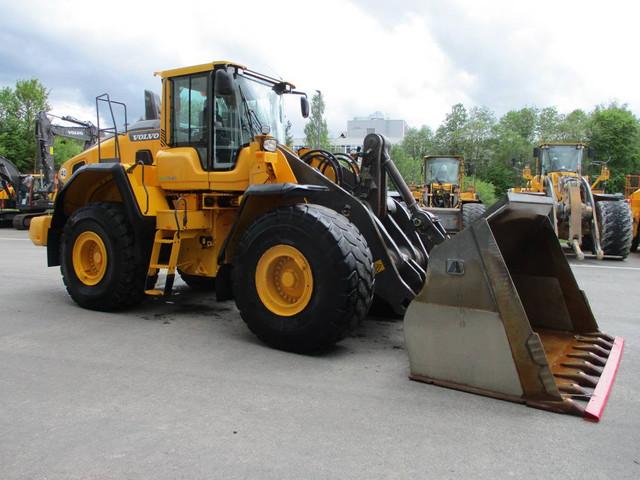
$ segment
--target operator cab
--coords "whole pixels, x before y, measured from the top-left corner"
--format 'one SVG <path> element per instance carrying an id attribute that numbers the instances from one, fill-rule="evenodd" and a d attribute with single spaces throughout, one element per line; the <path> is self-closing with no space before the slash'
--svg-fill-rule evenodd
<path id="1" fill-rule="evenodd" d="M 203 171 L 226 171 L 234 169 L 241 149 L 248 146 L 256 135 L 268 135 L 280 143 L 285 143 L 285 123 L 282 94 L 302 94 L 301 105 L 303 116 L 308 116 L 308 101 L 304 93 L 294 91 L 292 85 L 226 62 L 221 62 L 182 69 L 160 72 L 166 85 L 163 91 L 168 92 L 169 118 L 162 121 L 164 126 L 169 119 L 168 146 L 173 147 L 191 147 L 196 149 Z"/>
<path id="2" fill-rule="evenodd" d="M 543 175 L 554 172 L 567 172 L 581 174 L 584 146 L 583 144 L 575 144 L 571 145 L 544 145 L 539 148 L 539 156 Z"/>
<path id="3" fill-rule="evenodd" d="M 458 157 L 427 157 L 425 160 L 425 183 L 430 184 L 436 183 L 439 184 L 457 184 L 459 175 L 460 161 Z"/>

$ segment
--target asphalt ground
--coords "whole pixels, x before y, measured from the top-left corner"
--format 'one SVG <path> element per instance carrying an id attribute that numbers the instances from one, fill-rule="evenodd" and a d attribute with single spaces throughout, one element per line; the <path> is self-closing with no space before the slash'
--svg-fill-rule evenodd
<path id="1" fill-rule="evenodd" d="M 58 268 L 46 268 L 45 249 L 32 246 L 25 232 L 1 229 L 0 242 L 0 479 L 218 479 L 489 478 L 640 479 L 640 295 L 640 254 L 634 254 L 625 262 L 588 260 L 572 266 L 603 331 L 627 339 L 620 369 L 602 420 L 596 424 L 572 416 L 555 414 L 485 397 L 409 381 L 401 321 L 370 317 L 354 335 L 326 354 L 309 357 L 286 353 L 263 346 L 246 328 L 232 302 L 216 303 L 210 295 L 193 293 L 180 282 L 173 300 L 154 299 L 135 309 L 119 313 L 99 313 L 79 309 L 66 294 Z"/>

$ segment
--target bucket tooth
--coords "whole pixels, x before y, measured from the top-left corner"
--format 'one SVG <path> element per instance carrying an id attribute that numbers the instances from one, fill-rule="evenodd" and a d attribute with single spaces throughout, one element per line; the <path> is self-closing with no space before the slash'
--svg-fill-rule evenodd
<path id="1" fill-rule="evenodd" d="M 579 396 L 588 397 L 591 395 L 591 391 L 586 389 L 575 383 L 558 383 L 558 387 L 561 392 L 569 394 L 573 396 Z"/>
<path id="2" fill-rule="evenodd" d="M 559 373 L 555 374 L 556 377 L 575 381 L 578 385 L 590 387 L 595 388 L 598 382 L 598 378 L 587 374 L 581 371 L 578 371 L 574 373 Z"/>
<path id="3" fill-rule="evenodd" d="M 576 369 L 581 371 L 589 375 L 592 375 L 598 377 L 602 374 L 604 368 L 598 367 L 587 361 L 573 361 L 571 362 L 565 362 L 561 363 L 561 366 Z"/>
<path id="4" fill-rule="evenodd" d="M 588 337 L 582 336 L 576 336 L 576 339 L 581 342 L 585 343 L 599 346 L 609 352 L 613 346 L 612 342 L 609 342 L 601 338 Z"/>
<path id="5" fill-rule="evenodd" d="M 618 368 L 624 340 L 601 333 L 584 293 L 578 286 L 549 219 L 553 204 L 548 198 L 510 193 L 507 199 L 496 205 L 472 225 L 431 250 L 425 285 L 407 309 L 404 329 L 412 379 L 522 403 L 533 407 L 581 416 L 595 421 L 600 418 Z M 452 264 L 459 266 L 454 272 L 448 266 Z"/>
<path id="6" fill-rule="evenodd" d="M 615 338 L 611 336 L 601 332 L 598 332 L 594 333 L 582 333 L 581 336 L 586 337 L 591 337 L 600 338 L 613 344 Z"/>
<path id="7" fill-rule="evenodd" d="M 575 350 L 581 350 L 592 353 L 596 355 L 604 360 L 606 360 L 609 354 L 609 351 L 603 348 L 598 345 L 576 345 L 572 347 Z"/>
<path id="8" fill-rule="evenodd" d="M 590 352 L 580 353 L 581 354 L 571 353 L 567 354 L 567 357 L 570 358 L 578 359 L 587 361 L 595 365 L 600 367 L 604 367 L 606 363 L 606 359 L 604 359 Z"/>

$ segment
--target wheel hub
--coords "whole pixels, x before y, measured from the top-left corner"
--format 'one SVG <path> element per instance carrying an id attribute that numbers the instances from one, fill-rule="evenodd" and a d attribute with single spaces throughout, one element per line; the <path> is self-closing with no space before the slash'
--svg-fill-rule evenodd
<path id="1" fill-rule="evenodd" d="M 259 297 L 264 306 L 273 313 L 282 316 L 292 316 L 301 312 L 309 303 L 313 290 L 313 277 L 310 265 L 303 254 L 297 249 L 289 245 L 276 245 L 265 251 L 259 260 L 256 269 L 256 289 Z"/>
<path id="2" fill-rule="evenodd" d="M 78 235 L 73 246 L 72 255 L 73 268 L 78 279 L 84 284 L 89 286 L 93 286 L 97 284 L 103 279 L 107 266 L 107 254 L 105 245 L 101 237 L 96 233 L 92 231 L 86 231 Z"/>

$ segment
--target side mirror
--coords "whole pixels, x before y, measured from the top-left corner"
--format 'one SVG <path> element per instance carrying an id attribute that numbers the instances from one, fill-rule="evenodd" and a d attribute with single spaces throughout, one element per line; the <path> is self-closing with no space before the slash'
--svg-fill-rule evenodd
<path id="1" fill-rule="evenodd" d="M 145 165 L 152 165 L 153 163 L 153 158 L 152 154 L 150 150 L 144 149 L 145 150 L 140 150 L 136 151 L 135 158 L 135 160 L 136 164 L 141 163 Z"/>
<path id="2" fill-rule="evenodd" d="M 540 158 L 540 156 L 541 152 L 539 147 L 535 147 L 533 150 L 533 156 L 536 158 Z"/>
<path id="3" fill-rule="evenodd" d="M 160 119 L 161 106 L 161 102 L 160 98 L 157 93 L 153 92 L 149 90 L 144 90 L 145 104 L 145 120 L 149 120 Z"/>
<path id="4" fill-rule="evenodd" d="M 587 149 L 587 156 L 589 159 L 593 159 L 595 157 L 595 153 L 593 148 L 589 146 Z"/>
<path id="5" fill-rule="evenodd" d="M 226 70 L 221 69 L 216 71 L 215 78 L 214 93 L 225 96 L 232 95 L 234 92 L 234 79 L 232 74 Z"/>
<path id="6" fill-rule="evenodd" d="M 306 96 L 301 96 L 300 105 L 301 103 L 301 113 L 303 118 L 308 118 L 309 116 L 309 102 Z"/>

